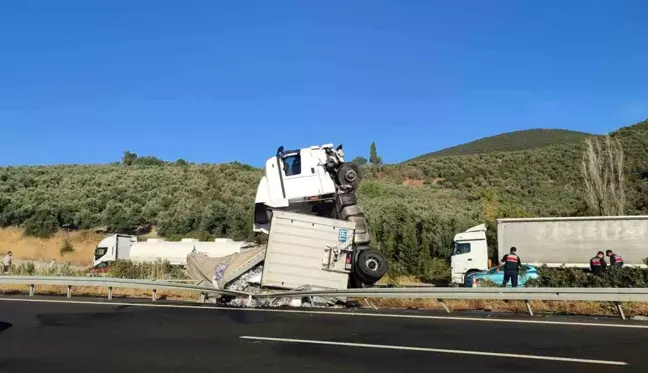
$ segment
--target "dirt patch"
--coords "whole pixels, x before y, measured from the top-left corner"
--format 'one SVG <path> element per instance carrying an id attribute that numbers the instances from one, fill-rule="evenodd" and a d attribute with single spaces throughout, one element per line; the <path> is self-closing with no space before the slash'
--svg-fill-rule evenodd
<path id="1" fill-rule="evenodd" d="M 59 232 L 52 237 L 47 239 L 23 236 L 24 229 L 19 228 L 4 228 L 0 230 L 0 254 L 4 255 L 8 251 L 12 251 L 15 259 L 42 261 L 48 262 L 55 260 L 58 262 L 68 262 L 74 265 L 87 266 L 91 264 L 94 250 L 96 246 L 104 237 L 104 235 L 87 231 L 73 232 Z M 60 250 L 66 239 L 67 238 L 72 245 L 74 251 L 61 256 Z"/>
<path id="2" fill-rule="evenodd" d="M 407 178 L 403 180 L 403 184 L 405 185 L 416 186 L 423 186 L 424 184 L 424 180 L 416 179 L 411 179 Z"/>

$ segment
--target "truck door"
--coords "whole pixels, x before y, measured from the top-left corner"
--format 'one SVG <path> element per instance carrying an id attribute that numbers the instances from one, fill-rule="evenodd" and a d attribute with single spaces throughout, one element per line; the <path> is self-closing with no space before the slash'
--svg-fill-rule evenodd
<path id="1" fill-rule="evenodd" d="M 473 264 L 473 256 L 471 252 L 472 251 L 471 242 L 467 241 L 457 241 L 454 246 L 453 253 L 451 258 L 452 278 L 453 282 L 459 283 L 463 282 L 464 276 L 468 270 L 475 268 Z"/>
<path id="2" fill-rule="evenodd" d="M 310 149 L 303 149 L 300 151 L 287 154 L 282 157 L 282 174 L 286 196 L 286 199 L 290 200 L 301 199 L 307 197 L 322 195 L 322 187 L 319 176 L 317 161 L 311 154 Z"/>

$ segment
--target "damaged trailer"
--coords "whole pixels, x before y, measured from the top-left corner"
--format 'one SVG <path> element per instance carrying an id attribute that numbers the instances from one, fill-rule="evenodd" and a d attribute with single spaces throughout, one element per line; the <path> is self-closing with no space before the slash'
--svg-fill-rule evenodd
<path id="1" fill-rule="evenodd" d="M 251 293 L 262 293 L 265 289 L 272 290 L 280 289 L 295 290 L 348 289 L 350 281 L 354 257 L 353 242 L 355 223 L 348 221 L 276 210 L 273 215 L 267 244 L 242 247 L 240 251 L 223 257 L 208 257 L 195 252 L 187 255 L 187 269 L 191 278 L 204 286 L 211 284 L 214 288 L 243 291 Z M 238 299 L 227 296 L 221 296 L 216 301 L 223 304 L 238 306 L 331 306 L 346 299 L 327 299 L 316 297 L 305 299 L 255 299 L 253 304 L 249 304 L 250 299 Z"/>

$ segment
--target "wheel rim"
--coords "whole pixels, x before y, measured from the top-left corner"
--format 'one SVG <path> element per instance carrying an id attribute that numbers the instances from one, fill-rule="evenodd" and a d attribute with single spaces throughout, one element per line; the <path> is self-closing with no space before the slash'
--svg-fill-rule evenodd
<path id="1" fill-rule="evenodd" d="M 347 182 L 352 183 L 356 181 L 358 175 L 357 174 L 354 170 L 350 170 L 345 173 L 345 178 Z"/>
<path id="2" fill-rule="evenodd" d="M 371 271 L 376 272 L 379 267 L 379 262 L 374 258 L 368 258 L 365 262 L 366 267 L 371 270 Z"/>

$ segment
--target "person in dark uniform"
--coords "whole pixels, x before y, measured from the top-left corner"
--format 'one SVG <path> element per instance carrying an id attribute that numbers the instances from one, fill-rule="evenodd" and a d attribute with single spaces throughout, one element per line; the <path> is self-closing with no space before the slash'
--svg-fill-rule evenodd
<path id="1" fill-rule="evenodd" d="M 503 265 L 504 267 L 504 278 L 502 286 L 505 287 L 510 279 L 513 288 L 517 287 L 518 281 L 518 276 L 519 270 L 521 266 L 521 261 L 515 252 L 517 251 L 516 247 L 511 247 L 509 254 L 504 255 L 498 267 L 498 272 Z"/>
<path id="2" fill-rule="evenodd" d="M 591 273 L 598 276 L 602 276 L 602 275 L 605 271 L 607 267 L 607 264 L 604 258 L 604 253 L 601 251 L 599 251 L 596 256 L 591 259 L 590 262 Z"/>
<path id="3" fill-rule="evenodd" d="M 623 265 L 623 261 L 622 257 L 616 254 L 614 254 L 612 250 L 608 250 L 607 249 L 606 254 L 610 259 L 610 267 L 612 267 L 621 268 Z"/>

